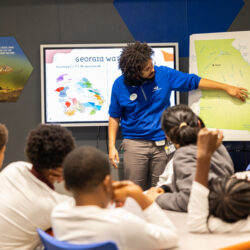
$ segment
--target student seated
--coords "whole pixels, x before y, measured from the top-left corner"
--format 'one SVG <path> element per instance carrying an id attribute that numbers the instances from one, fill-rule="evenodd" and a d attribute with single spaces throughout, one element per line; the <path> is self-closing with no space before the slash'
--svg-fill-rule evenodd
<path id="1" fill-rule="evenodd" d="M 196 161 L 197 147 L 196 143 L 197 139 L 197 135 L 203 125 L 199 119 L 188 106 L 184 105 L 176 105 L 178 106 L 170 107 L 163 112 L 162 119 L 162 127 L 168 139 L 173 143 L 177 149 L 173 157 L 173 173 L 172 182 L 159 188 L 152 188 L 147 193 L 153 200 L 154 198 L 161 208 L 176 211 L 186 212 L 188 204 L 190 192 L 195 173 L 196 165 Z M 232 175 L 234 171 L 233 163 L 226 149 L 222 144 L 214 153 L 211 160 L 211 167 L 209 173 L 209 179 L 222 176 Z"/>
<path id="2" fill-rule="evenodd" d="M 63 179 L 62 172 L 62 162 L 67 154 L 74 148 L 74 140 L 70 132 L 66 129 L 62 127 L 53 125 L 40 125 L 31 131 L 27 138 L 25 151 L 30 163 L 21 161 L 14 162 L 5 167 L 0 174 L 0 250 L 9 249 L 34 249 L 39 243 L 39 237 L 36 231 L 37 227 L 46 230 L 51 228 L 51 224 L 50 215 L 52 210 L 56 204 L 68 198 L 67 196 L 61 195 L 55 192 L 53 185 L 55 181 L 59 182 Z"/>
<path id="3" fill-rule="evenodd" d="M 65 185 L 68 190 L 72 192 L 74 199 L 65 202 L 56 206 L 52 213 L 52 226 L 55 237 L 60 240 L 75 243 L 92 243 L 110 240 L 116 242 L 119 249 L 163 249 L 176 246 L 177 242 L 177 234 L 174 226 L 159 206 L 147 197 L 139 186 L 129 181 L 116 182 L 112 182 L 108 157 L 100 151 L 91 147 L 80 147 L 71 152 L 66 158 L 63 164 Z M 127 197 L 133 198 L 139 205 L 143 211 L 144 219 L 136 216 L 123 208 L 115 208 L 109 206 L 112 201 L 120 203 L 124 203 Z"/>
<path id="4" fill-rule="evenodd" d="M 199 132 L 198 138 L 197 165 L 195 177 L 192 187 L 188 209 L 188 227 L 190 232 L 204 233 L 211 232 L 216 233 L 239 232 L 250 232 L 250 173 L 246 173 L 244 180 L 241 172 L 240 176 L 241 180 L 236 177 L 227 177 L 215 178 L 208 182 L 208 175 L 212 156 L 222 142 L 223 137 L 221 132 L 217 131 L 209 131 L 204 129 Z"/>
<path id="5" fill-rule="evenodd" d="M 4 124 L 0 124 L 0 170 L 2 167 L 3 162 L 6 149 L 6 145 L 8 141 L 8 131 L 5 125 Z"/>

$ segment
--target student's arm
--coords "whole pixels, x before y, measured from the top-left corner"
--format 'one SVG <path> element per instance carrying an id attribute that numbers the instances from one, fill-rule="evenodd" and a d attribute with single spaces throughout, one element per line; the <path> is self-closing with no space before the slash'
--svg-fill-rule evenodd
<path id="1" fill-rule="evenodd" d="M 182 184 L 188 185 L 190 187 L 186 188 L 182 188 L 177 192 L 178 191 L 173 192 L 169 192 L 161 194 L 156 198 L 156 203 L 163 209 L 177 211 L 182 212 L 186 212 L 187 210 L 188 203 L 190 194 L 190 189 L 192 184 L 193 176 L 194 175 L 189 174 L 186 178 L 179 181 L 180 188 Z"/>
<path id="2" fill-rule="evenodd" d="M 150 206 L 153 202 L 153 200 L 143 193 L 143 191 L 140 186 L 137 185 L 130 181 L 116 181 L 112 183 L 113 187 L 113 199 L 115 202 L 124 203 L 127 197 L 131 197 L 132 198 L 138 203 L 142 210 L 143 210 Z"/>
<path id="3" fill-rule="evenodd" d="M 195 177 L 192 187 L 188 207 L 188 215 L 187 224 L 189 231 L 194 232 L 204 233 L 208 232 L 207 223 L 207 219 L 209 212 L 208 198 L 209 192 L 208 187 L 208 175 L 210 166 L 210 162 L 213 152 L 218 148 L 222 141 L 223 137 L 222 133 L 217 131 L 209 131 L 205 128 L 200 131 L 198 135 L 197 146 L 197 163 Z"/>
<path id="4" fill-rule="evenodd" d="M 195 181 L 201 184 L 206 187 L 208 186 L 208 173 L 209 171 L 211 158 L 216 149 L 219 147 L 222 142 L 223 138 L 223 136 L 222 132 L 218 131 L 209 131 L 205 128 L 201 130 L 200 131 L 198 135 L 197 146 L 197 164 L 195 177 Z"/>
<path id="5" fill-rule="evenodd" d="M 230 85 L 222 83 L 207 79 L 203 78 L 202 78 L 199 83 L 198 89 L 209 90 L 220 90 L 224 91 L 229 95 L 238 99 L 239 99 L 244 102 L 248 96 L 248 90 L 244 88 L 240 87 L 237 87 Z"/>
<path id="6" fill-rule="evenodd" d="M 121 216 L 122 220 L 117 229 L 120 231 L 121 236 L 124 247 L 124 249 L 163 249 L 172 248 L 177 246 L 178 238 L 177 230 L 164 211 L 163 212 L 155 202 L 147 208 L 143 210 L 143 218 L 137 216 L 130 213 L 125 210 Z"/>
<path id="7" fill-rule="evenodd" d="M 190 191 L 194 177 L 196 165 L 196 148 L 197 147 L 193 146 L 182 148 L 176 151 L 173 164 L 174 172 L 172 183 L 172 192 L 167 192 L 158 196 L 156 199 L 157 204 L 164 209 L 183 212 L 186 212 L 188 204 L 189 199 Z"/>
<path id="8" fill-rule="evenodd" d="M 146 196 L 141 188 L 133 183 L 128 181 L 124 181 L 120 182 L 113 182 L 114 194 L 114 200 L 119 202 L 123 201 L 128 197 L 134 198 L 142 209 L 145 220 L 129 213 L 126 211 L 127 215 L 123 216 L 124 221 L 122 224 L 122 230 L 124 230 L 122 233 L 125 245 L 134 249 L 164 249 L 173 247 L 177 245 L 178 236 L 175 227 L 164 212 L 159 208 L 159 206 Z M 135 233 L 136 235 L 136 241 L 134 241 Z"/>
<path id="9" fill-rule="evenodd" d="M 109 133 L 109 159 L 112 165 L 116 168 L 117 168 L 117 164 L 115 163 L 119 163 L 119 159 L 118 152 L 115 146 L 117 133 L 118 132 L 120 119 L 118 118 L 110 117 L 109 120 L 108 135 Z"/>

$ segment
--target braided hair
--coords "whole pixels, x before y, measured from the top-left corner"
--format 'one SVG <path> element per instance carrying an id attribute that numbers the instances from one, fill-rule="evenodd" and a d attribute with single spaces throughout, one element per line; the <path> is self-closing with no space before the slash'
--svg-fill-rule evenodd
<path id="1" fill-rule="evenodd" d="M 126 84 L 133 85 L 140 85 L 146 80 L 141 77 L 141 72 L 145 67 L 147 63 L 151 58 L 154 52 L 153 51 L 151 47 L 147 45 L 147 43 L 136 42 L 134 43 L 129 43 L 123 50 L 119 58 L 119 67 L 121 70 L 124 77 L 124 80 Z"/>
<path id="2" fill-rule="evenodd" d="M 209 216 L 212 215 L 221 219 L 224 221 L 231 223 L 235 222 L 241 219 L 246 219 L 250 214 L 250 182 L 246 180 L 229 177 L 220 178 L 212 179 L 209 183 L 209 191 L 210 189 L 209 198 Z"/>
<path id="3" fill-rule="evenodd" d="M 170 107 L 165 110 L 162 115 L 161 122 L 162 128 L 167 136 L 168 136 L 173 143 L 178 144 L 181 146 L 186 146 L 184 145 L 192 144 L 197 142 L 197 136 L 200 129 L 200 127 L 198 121 L 199 119 L 203 127 L 205 125 L 204 124 L 188 106 L 184 105 L 178 105 L 176 106 Z"/>

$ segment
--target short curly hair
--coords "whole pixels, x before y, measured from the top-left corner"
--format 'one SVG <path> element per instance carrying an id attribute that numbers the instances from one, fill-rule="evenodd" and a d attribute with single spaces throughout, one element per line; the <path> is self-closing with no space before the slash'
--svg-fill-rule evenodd
<path id="1" fill-rule="evenodd" d="M 4 124 L 0 124 L 0 149 L 1 151 L 3 147 L 7 144 L 8 140 L 8 130 Z"/>
<path id="2" fill-rule="evenodd" d="M 34 129 L 30 132 L 27 138 L 25 150 L 26 155 L 36 170 L 47 169 L 51 169 L 56 168 L 62 166 L 62 163 L 67 154 L 72 151 L 75 147 L 75 141 L 73 137 L 71 132 L 65 128 L 58 125 L 48 125 L 40 124 Z"/>
<path id="3" fill-rule="evenodd" d="M 137 41 L 138 42 L 133 43 L 129 43 L 122 51 L 122 52 L 119 58 L 119 67 L 121 70 L 124 77 L 125 84 L 126 83 L 132 85 L 139 85 L 142 83 L 141 78 L 141 72 L 145 67 L 147 63 L 151 58 L 154 52 L 153 51 L 151 47 L 146 43 L 142 43 Z"/>
<path id="4" fill-rule="evenodd" d="M 77 148 L 68 154 L 63 163 L 64 177 L 65 183 L 67 188 L 72 191 L 74 190 L 91 191 L 97 187 L 105 178 L 108 175 L 110 175 L 110 166 L 109 161 L 107 155 L 103 152 L 93 147 L 85 146 Z"/>

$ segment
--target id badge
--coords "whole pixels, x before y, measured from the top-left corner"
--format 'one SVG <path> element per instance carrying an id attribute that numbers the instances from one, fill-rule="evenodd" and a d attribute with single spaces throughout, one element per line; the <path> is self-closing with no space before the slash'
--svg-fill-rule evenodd
<path id="1" fill-rule="evenodd" d="M 167 155 L 169 155 L 174 152 L 176 151 L 176 149 L 174 145 L 175 144 L 172 144 L 168 143 L 165 147 L 165 151 Z"/>
<path id="2" fill-rule="evenodd" d="M 161 140 L 159 141 L 155 141 L 155 145 L 158 146 L 165 146 L 165 142 L 166 144 L 165 140 Z"/>

